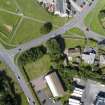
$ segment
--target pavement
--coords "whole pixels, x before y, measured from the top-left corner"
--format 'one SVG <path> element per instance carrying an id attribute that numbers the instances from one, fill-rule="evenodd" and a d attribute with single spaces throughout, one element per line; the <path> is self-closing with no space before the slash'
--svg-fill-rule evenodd
<path id="1" fill-rule="evenodd" d="M 43 90 L 39 91 L 41 92 L 37 92 L 37 95 L 41 102 L 41 105 L 61 105 L 63 104 L 59 101 L 57 101 L 53 102 L 51 98 L 50 100 L 49 97 L 48 98 Z M 44 101 L 45 99 L 45 103 Z"/>
<path id="2" fill-rule="evenodd" d="M 19 65 L 16 65 L 14 61 L 15 57 L 17 54 L 25 51 L 31 48 L 39 45 L 44 42 L 45 42 L 52 37 L 56 37 L 55 36 L 63 34 L 70 29 L 74 27 L 79 27 L 80 29 L 83 25 L 84 18 L 95 6 L 98 0 L 94 0 L 94 1 L 91 6 L 87 5 L 81 13 L 77 13 L 72 20 L 71 20 L 63 26 L 56 30 L 45 35 L 44 35 L 41 37 L 37 39 L 33 39 L 33 40 L 26 43 L 20 45 L 15 48 L 10 50 L 6 50 L 5 48 L 1 49 L 0 50 L 0 59 L 6 63 L 11 69 L 15 75 L 22 89 L 25 94 L 25 95 L 28 99 L 29 105 L 34 105 L 33 101 L 34 103 L 35 101 L 31 92 L 27 84 L 24 79 L 23 75 L 21 74 L 20 69 L 18 66 Z M 90 37 L 94 39 L 94 38 L 98 40 L 100 40 L 101 39 L 101 35 L 100 35 L 96 33 L 91 31 L 91 30 L 88 32 L 86 32 L 86 31 L 83 26 L 83 30 L 85 31 L 86 35 L 86 37 Z M 102 40 L 105 38 L 104 36 L 102 39 Z M 51 105 L 53 104 L 49 104 L 47 105 Z M 57 104 L 60 105 L 62 104 Z"/>
<path id="3" fill-rule="evenodd" d="M 23 75 L 21 74 L 20 69 L 14 62 L 14 59 L 9 55 L 7 51 L 3 49 L 4 50 L 0 49 L 0 60 L 6 63 L 7 66 L 8 64 L 9 69 L 10 67 L 15 76 L 18 82 L 24 93 L 27 98 L 28 102 L 30 105 L 34 105 L 33 101 L 34 103 L 35 101 L 29 88 L 27 84 L 24 79 Z"/>
<path id="4" fill-rule="evenodd" d="M 38 78 L 31 81 L 32 84 L 36 91 L 42 90 L 43 89 L 47 87 L 46 80 L 45 81 L 44 76 L 42 76 Z"/>
<path id="5" fill-rule="evenodd" d="M 105 85 L 102 84 L 96 81 L 90 80 L 91 79 L 85 80 L 77 78 L 75 78 L 73 79 L 78 82 L 76 83 L 81 86 L 82 86 L 86 87 L 84 88 L 84 92 L 82 96 L 81 100 L 83 103 L 83 105 L 94 105 L 95 100 L 96 102 L 97 95 L 101 92 L 105 92 Z"/>
<path id="6" fill-rule="evenodd" d="M 94 103 L 99 92 L 105 92 L 105 85 L 103 85 L 97 82 L 90 80 L 89 79 L 86 83 L 86 86 L 83 98 L 82 99 L 84 103 L 84 105 L 93 105 L 93 103 Z"/>

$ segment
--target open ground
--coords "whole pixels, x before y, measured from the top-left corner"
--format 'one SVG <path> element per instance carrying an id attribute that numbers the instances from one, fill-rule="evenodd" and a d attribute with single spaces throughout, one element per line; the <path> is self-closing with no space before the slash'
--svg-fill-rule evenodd
<path id="1" fill-rule="evenodd" d="M 15 46 L 25 42 L 28 41 L 32 40 L 33 38 L 37 38 L 41 36 L 40 30 L 43 24 L 44 23 L 48 21 L 52 22 L 53 26 L 54 26 L 53 29 L 55 29 L 65 24 L 68 20 L 67 18 L 61 18 L 57 16 L 54 16 L 50 14 L 38 4 L 37 0 L 9 0 L 3 1 L 5 0 L 0 0 L 0 41 L 6 46 L 8 46 L 15 47 Z"/>

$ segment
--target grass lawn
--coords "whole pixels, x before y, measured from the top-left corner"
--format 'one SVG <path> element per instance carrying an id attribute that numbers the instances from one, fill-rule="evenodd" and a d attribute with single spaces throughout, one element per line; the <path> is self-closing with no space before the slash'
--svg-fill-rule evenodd
<path id="1" fill-rule="evenodd" d="M 98 16 L 100 11 L 100 10 L 105 9 L 105 0 L 98 0 L 98 2 L 95 8 L 86 16 L 85 20 L 85 24 L 89 27 L 94 31 L 102 35 L 105 35 L 105 28 L 104 30 L 101 24 L 100 24 Z"/>
<path id="2" fill-rule="evenodd" d="M 10 36 L 15 27 L 17 23 L 20 18 L 19 16 L 14 15 L 7 13 L 6 13 L 2 11 L 0 11 L 0 32 L 7 36 L 7 37 L 11 37 Z"/>
<path id="3" fill-rule="evenodd" d="M 78 46 L 84 47 L 85 45 L 85 40 L 83 39 L 75 39 L 69 38 L 65 38 L 65 42 L 66 48 L 70 48 Z"/>
<path id="4" fill-rule="evenodd" d="M 21 105 L 28 105 L 27 99 L 26 98 L 18 83 L 13 73 L 4 63 L 0 62 L 0 70 L 4 70 L 9 77 L 11 78 L 14 83 L 16 93 L 20 95 L 21 97 Z"/>
<path id="5" fill-rule="evenodd" d="M 41 76 L 45 74 L 49 71 L 50 63 L 50 59 L 48 55 L 44 55 L 44 56 L 35 62 L 31 63 L 25 65 L 25 70 L 27 73 L 30 79 L 31 80 L 32 80 Z"/>
<path id="6" fill-rule="evenodd" d="M 18 31 L 17 31 L 15 36 L 13 37 L 11 41 L 13 41 L 11 43 L 15 44 L 25 42 L 27 40 L 28 41 L 34 38 L 39 38 L 37 37 L 41 36 L 40 29 L 42 25 L 42 24 L 31 20 L 25 19 L 24 19 L 21 24 L 19 28 L 18 27 Z"/>
<path id="7" fill-rule="evenodd" d="M 88 40 L 87 42 L 87 46 L 92 47 L 92 48 L 97 47 L 97 42 L 92 40 Z"/>
<path id="8" fill-rule="evenodd" d="M 60 26 L 64 24 L 64 23 L 68 21 L 68 18 L 62 18 L 58 16 L 53 16 L 50 14 L 42 7 L 38 4 L 37 0 L 17 0 L 18 3 L 21 9 L 24 14 L 24 15 L 36 18 L 37 19 L 44 21 L 50 21 L 55 25 Z"/>
<path id="9" fill-rule="evenodd" d="M 15 12 L 17 8 L 15 2 L 14 1 L 16 0 L 0 0 L 0 8 L 2 8 L 10 11 L 14 11 Z"/>
<path id="10" fill-rule="evenodd" d="M 69 36 L 73 35 L 77 35 L 84 36 L 84 32 L 80 30 L 81 29 L 74 27 L 76 28 L 73 28 L 66 32 L 64 35 L 71 35 Z"/>
<path id="11" fill-rule="evenodd" d="M 33 40 L 32 39 L 40 37 L 42 34 L 40 33 L 40 29 L 43 24 L 44 23 L 48 21 L 52 22 L 54 28 L 52 29 L 56 29 L 63 25 L 68 21 L 71 19 L 65 18 L 60 18 L 62 17 L 52 15 L 46 11 L 43 7 L 41 7 L 37 1 L 38 0 L 0 0 L 0 37 L 0 42 L 2 42 L 5 47 L 8 48 L 13 47 L 12 45 L 16 46 L 27 41 Z M 23 16 L 17 16 L 20 15 L 19 13 L 23 14 Z M 9 47 L 7 46 L 9 43 Z M 26 17 L 23 17 L 24 16 Z"/>

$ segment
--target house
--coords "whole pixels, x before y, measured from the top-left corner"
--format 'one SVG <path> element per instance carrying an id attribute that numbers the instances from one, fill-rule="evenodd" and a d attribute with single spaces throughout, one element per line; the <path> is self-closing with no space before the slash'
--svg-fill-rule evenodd
<path id="1" fill-rule="evenodd" d="M 81 57 L 81 48 L 77 47 L 73 48 L 69 48 L 64 51 L 64 54 L 66 54 L 69 61 L 73 61 L 73 59 L 77 58 L 77 59 Z"/>
<path id="2" fill-rule="evenodd" d="M 64 95 L 64 90 L 60 80 L 56 72 L 54 72 L 47 74 L 45 77 L 45 79 L 52 93 L 53 97 L 60 97 Z"/>
<path id="3" fill-rule="evenodd" d="M 83 53 L 82 54 L 82 59 L 85 63 L 89 64 L 93 64 L 95 60 L 96 54 L 96 50 L 92 48 L 85 48 Z"/>

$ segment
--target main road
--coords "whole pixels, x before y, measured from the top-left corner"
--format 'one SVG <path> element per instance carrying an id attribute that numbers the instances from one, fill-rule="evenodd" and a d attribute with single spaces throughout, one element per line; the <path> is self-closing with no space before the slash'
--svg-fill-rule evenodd
<path id="1" fill-rule="evenodd" d="M 83 23 L 84 23 L 83 20 L 84 22 L 84 17 L 94 8 L 98 0 L 94 0 L 94 1 L 91 6 L 87 5 L 83 10 L 81 13 L 77 13 L 74 18 L 67 23 L 62 27 L 61 27 L 55 31 L 49 33 L 37 39 L 35 39 L 31 41 L 20 45 L 13 49 L 9 50 L 5 49 L 6 48 L 0 49 L 0 59 L 6 63 L 11 69 L 15 75 L 23 91 L 28 99 L 28 101 L 30 105 L 34 105 L 35 99 L 34 99 L 30 90 L 27 84 L 24 79 L 23 75 L 21 74 L 20 69 L 17 64 L 16 65 L 14 61 L 16 54 L 17 54 L 25 51 L 33 47 L 37 46 L 51 38 L 64 33 L 70 29 L 74 27 L 78 27 L 82 29 L 87 35 L 87 37 L 96 38 L 100 40 L 104 39 L 102 38 L 97 34 L 91 31 L 90 32 L 86 32 L 85 28 L 83 27 L 85 27 Z"/>

